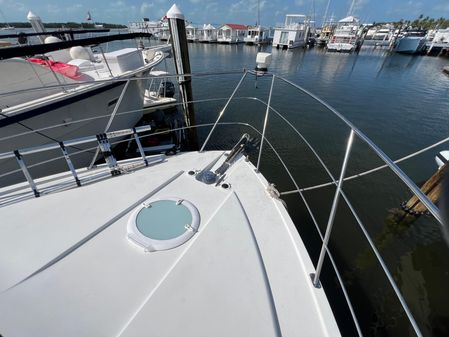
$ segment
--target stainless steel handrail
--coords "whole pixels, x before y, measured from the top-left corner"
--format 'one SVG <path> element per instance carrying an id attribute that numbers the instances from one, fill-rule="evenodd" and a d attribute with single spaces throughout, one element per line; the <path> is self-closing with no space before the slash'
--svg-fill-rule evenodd
<path id="1" fill-rule="evenodd" d="M 353 130 L 358 137 L 362 140 L 375 152 L 377 156 L 385 162 L 389 167 L 405 184 L 417 197 L 440 224 L 443 225 L 443 221 L 439 210 L 419 188 L 388 156 L 351 122 L 347 119 L 331 106 L 307 90 L 288 80 L 282 77 L 276 76 L 278 78 L 296 88 L 320 103 L 328 109 L 338 117 Z"/>

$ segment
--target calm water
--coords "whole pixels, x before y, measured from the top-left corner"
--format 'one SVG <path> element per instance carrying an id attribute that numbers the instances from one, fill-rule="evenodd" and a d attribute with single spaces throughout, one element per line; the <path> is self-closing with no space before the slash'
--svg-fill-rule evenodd
<path id="1" fill-rule="evenodd" d="M 383 50 L 364 49 L 358 54 L 330 54 L 320 49 L 281 51 L 265 47 L 274 56 L 270 70 L 291 80 L 316 94 L 332 105 L 364 132 L 394 160 L 449 136 L 449 78 L 442 73 L 443 66 L 449 64 L 449 59 L 385 54 Z M 374 174 L 347 182 L 344 189 L 352 204 L 374 240 L 393 275 L 425 336 L 449 336 L 449 251 L 443 240 L 438 224 L 431 217 L 422 217 L 411 224 L 396 223 L 391 217 L 401 202 L 410 198 L 410 193 L 389 170 L 383 170 Z M 413 331 L 390 286 L 347 207 L 341 203 L 336 219 L 330 246 L 342 274 L 365 335 L 370 336 L 414 336 Z M 339 171 L 349 130 L 336 118 L 309 98 L 277 80 L 274 85 L 273 107 L 290 120 L 315 148 L 336 177 Z M 292 172 L 300 187 L 310 186 L 330 180 L 300 139 L 277 117 L 271 114 L 267 135 Z M 201 72 L 248 68 L 253 70 L 257 46 L 189 44 L 192 72 Z M 259 78 L 256 90 L 254 77 L 248 77 L 222 121 L 246 121 L 261 129 L 265 107 L 259 103 L 241 98 L 247 96 L 256 96 L 267 101 L 271 78 Z M 298 194 L 283 197 L 288 203 L 288 208 L 315 263 L 318 257 L 320 241 L 312 221 Z M 193 83 L 194 99 L 228 97 L 242 75 L 229 75 L 218 78 L 195 78 Z M 353 334 L 351 320 L 342 300 L 338 286 L 329 264 L 325 264 L 326 271 L 323 282 L 345 336 Z M 400 166 L 419 185 L 436 171 L 435 153 L 449 147 L 449 144 L 430 151 L 404 163 Z M 295 189 L 273 152 L 266 145 L 262 162 L 262 172 L 282 191 Z M 326 188 L 304 193 L 322 231 L 326 225 L 334 189 Z M 348 171 L 348 176 L 376 166 L 381 162 L 361 141 L 356 139 Z M 216 103 L 202 103 L 195 106 L 198 123 L 214 121 L 224 101 Z M 235 131 L 228 127 L 221 127 L 213 139 L 215 146 L 229 147 L 229 135 L 237 136 L 249 130 L 242 127 Z M 204 140 L 206 129 L 199 136 Z"/>
<path id="2" fill-rule="evenodd" d="M 449 136 L 449 77 L 442 73 L 442 67 L 449 64 L 449 59 L 416 56 L 388 55 L 382 50 L 363 49 L 359 54 L 330 54 L 320 49 L 284 51 L 263 47 L 263 51 L 272 52 L 273 58 L 270 70 L 291 80 L 327 101 L 364 132 L 392 158 L 397 159 Z M 449 249 L 443 241 L 439 226 L 432 218 L 423 216 L 411 224 L 398 223 L 391 217 L 402 201 L 410 199 L 411 194 L 389 170 L 383 170 L 345 183 L 344 191 L 379 249 L 425 336 L 449 336 Z M 414 336 L 413 331 L 388 282 L 370 250 L 362 233 L 347 207 L 341 201 L 329 246 L 338 265 L 365 336 Z M 349 131 L 345 125 L 324 108 L 305 95 L 278 80 L 274 84 L 273 107 L 289 120 L 315 148 L 334 176 L 338 176 Z M 271 113 L 268 123 L 267 137 L 285 162 L 301 188 L 327 182 L 329 178 L 302 140 L 278 117 Z M 206 72 L 251 69 L 255 66 L 257 47 L 240 45 L 189 44 L 192 72 Z M 265 109 L 264 105 L 244 97 L 254 96 L 267 101 L 271 81 L 270 77 L 258 78 L 256 90 L 254 77 L 248 76 L 223 118 L 225 122 L 244 121 L 261 130 Z M 288 205 L 288 209 L 315 264 L 319 255 L 320 240 L 311 218 L 298 194 L 282 196 Z M 226 98 L 231 94 L 242 74 L 193 78 L 194 99 Z M 350 316 L 328 260 L 324 267 L 323 283 L 344 336 L 355 335 Z M 449 147 L 443 145 L 399 165 L 419 185 L 436 171 L 434 156 L 438 152 Z M 265 145 L 261 169 L 269 181 L 275 183 L 280 192 L 295 189 L 269 145 Z M 320 229 L 324 232 L 334 191 L 330 186 L 304 193 Z M 347 175 L 352 175 L 381 164 L 380 160 L 357 138 L 353 148 Z M 214 148 L 228 148 L 242 133 L 252 131 L 242 126 L 218 127 L 211 141 Z M 195 104 L 197 123 L 213 122 L 226 101 Z M 108 45 L 109 50 L 130 46 L 125 41 Z M 199 134 L 200 142 L 205 139 L 208 129 L 200 129 Z M 167 63 L 167 70 L 173 73 L 173 66 Z M 144 117 L 150 121 L 155 114 Z"/>

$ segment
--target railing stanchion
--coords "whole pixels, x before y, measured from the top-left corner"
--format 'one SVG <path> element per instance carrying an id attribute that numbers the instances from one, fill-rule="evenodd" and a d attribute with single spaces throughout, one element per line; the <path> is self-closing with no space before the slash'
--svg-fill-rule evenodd
<path id="1" fill-rule="evenodd" d="M 60 147 L 64 157 L 71 172 L 74 178 L 77 185 L 77 186 L 81 186 L 81 182 L 78 177 L 76 171 L 72 162 L 69 156 L 66 148 L 64 144 L 64 142 L 59 142 Z"/>
<path id="2" fill-rule="evenodd" d="M 105 128 L 104 133 L 108 132 L 110 127 L 111 126 L 119 107 L 127 90 L 130 80 L 128 79 L 123 89 L 122 90 L 118 100 L 111 115 L 107 124 Z M 97 147 L 95 154 L 89 166 L 87 167 L 91 170 L 99 154 L 100 149 L 101 148 Z"/>
<path id="3" fill-rule="evenodd" d="M 144 162 L 145 166 L 148 166 L 148 161 L 146 158 L 146 156 L 144 150 L 140 141 L 139 135 L 137 133 L 135 128 L 133 128 L 133 134 L 134 138 L 139 150 L 141 156 Z"/>
<path id="4" fill-rule="evenodd" d="M 320 285 L 319 279 L 324 261 L 329 240 L 335 217 L 339 199 L 341 190 L 343 185 L 345 172 L 346 170 L 350 152 L 352 146 L 354 135 L 354 131 L 352 128 L 348 140 L 344 158 L 335 194 L 332 205 L 331 211 L 329 217 L 325 234 L 321 250 L 315 273 L 311 275 L 312 277 L 313 285 L 318 288 Z"/>
<path id="5" fill-rule="evenodd" d="M 229 104 L 232 99 L 243 81 L 247 74 L 247 73 L 246 69 L 242 77 L 235 88 L 233 92 L 227 101 L 225 105 L 221 111 L 211 130 L 208 135 L 199 152 L 203 152 L 203 151 L 209 140 L 218 123 L 223 115 Z"/>
<path id="6" fill-rule="evenodd" d="M 24 161 L 23 160 L 22 156 L 19 151 L 20 150 L 16 150 L 15 149 L 14 154 L 19 165 L 31 188 L 36 198 L 40 196 L 40 192 L 38 191 L 37 187 L 28 170 Z"/>
<path id="7" fill-rule="evenodd" d="M 263 148 L 263 144 L 265 139 L 266 128 L 267 126 L 270 108 L 272 94 L 274 83 L 275 77 L 276 76 L 272 75 L 272 80 L 269 95 L 266 111 L 265 116 L 263 128 L 262 135 L 258 157 L 256 168 L 256 172 L 259 172 L 260 162 L 262 152 Z"/>
<path id="8" fill-rule="evenodd" d="M 105 63 L 109 72 L 111 77 L 114 77 L 110 67 L 107 60 L 105 56 L 105 54 L 102 47 L 100 46 L 98 46 L 99 48 Z"/>

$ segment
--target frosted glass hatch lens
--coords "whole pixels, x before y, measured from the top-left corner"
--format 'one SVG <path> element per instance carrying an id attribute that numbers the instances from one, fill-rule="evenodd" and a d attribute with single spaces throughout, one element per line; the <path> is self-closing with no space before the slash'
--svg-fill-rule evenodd
<path id="1" fill-rule="evenodd" d="M 164 198 L 166 199 L 155 200 L 142 204 L 133 214 L 128 222 L 128 238 L 139 245 L 150 251 L 164 250 L 176 247 L 186 242 L 197 232 L 200 222 L 200 216 L 196 207 L 189 201 L 177 198 Z"/>
<path id="2" fill-rule="evenodd" d="M 167 200 L 162 200 L 151 203 L 150 207 L 141 209 L 136 218 L 136 224 L 140 233 L 150 238 L 158 240 L 168 240 L 179 236 L 187 230 L 186 225 L 190 225 L 192 222 L 192 216 L 188 208 L 182 204 L 177 205 L 177 201 Z"/>

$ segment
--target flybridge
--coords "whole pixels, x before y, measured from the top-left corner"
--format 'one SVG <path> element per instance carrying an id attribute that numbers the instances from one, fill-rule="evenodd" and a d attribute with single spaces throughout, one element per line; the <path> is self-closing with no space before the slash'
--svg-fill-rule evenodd
<path id="1" fill-rule="evenodd" d="M 16 57 L 21 57 L 47 53 L 50 52 L 70 48 L 76 46 L 83 46 L 94 45 L 114 41 L 131 39 L 145 37 L 150 37 L 153 35 L 149 33 L 129 33 L 125 34 L 118 34 L 88 38 L 73 40 L 44 44 L 30 45 L 10 47 L 0 48 L 0 60 Z M 53 35 L 47 31 L 46 33 L 30 33 L 36 35 Z"/>

